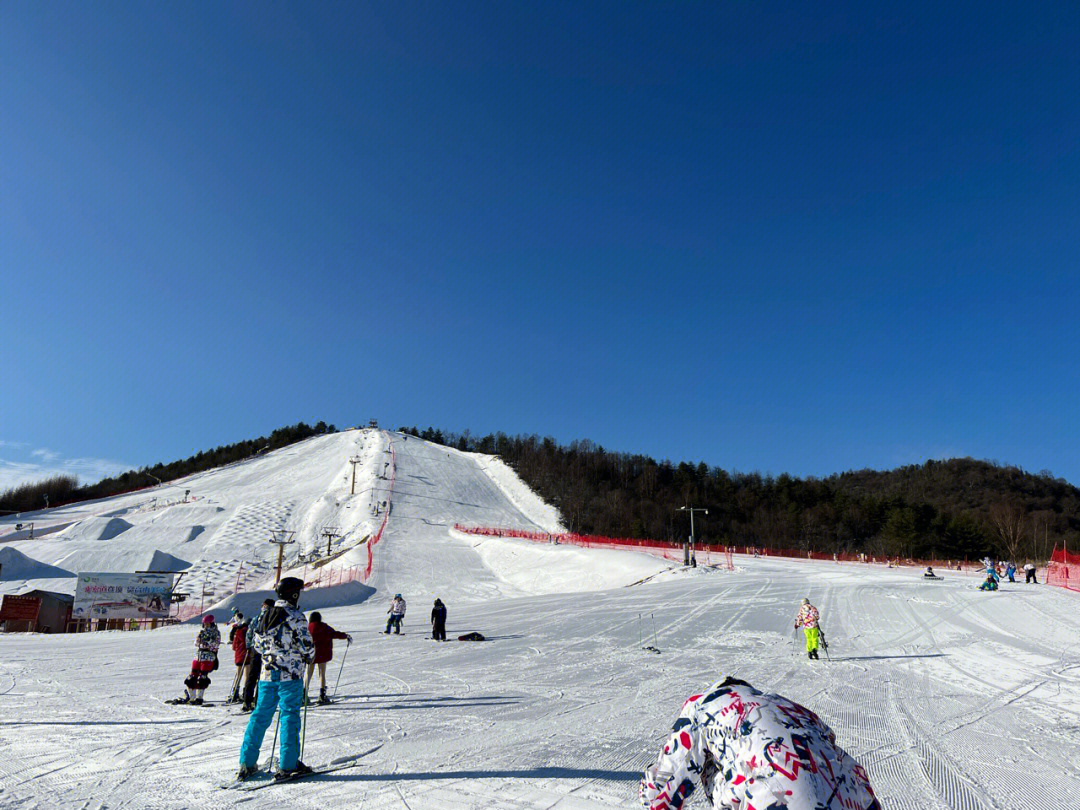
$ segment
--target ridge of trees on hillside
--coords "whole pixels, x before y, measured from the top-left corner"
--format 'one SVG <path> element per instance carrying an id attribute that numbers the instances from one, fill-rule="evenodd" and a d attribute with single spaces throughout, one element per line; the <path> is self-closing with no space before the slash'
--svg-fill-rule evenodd
<path id="1" fill-rule="evenodd" d="M 88 485 L 80 485 L 76 477 L 69 475 L 55 475 L 43 480 L 17 486 L 0 493 L 0 512 L 27 512 L 74 502 L 98 499 L 133 491 L 239 461 L 298 442 L 309 437 L 337 432 L 335 426 L 320 421 L 312 427 L 303 422 L 277 429 L 268 435 L 214 448 L 184 459 L 129 471 Z"/>
<path id="2" fill-rule="evenodd" d="M 860 470 L 836 474 L 823 479 L 730 472 L 703 464 L 659 462 L 647 456 L 613 452 L 584 439 L 562 446 L 553 439 L 498 433 L 480 437 L 412 427 L 400 431 L 461 450 L 499 455 L 543 498 L 559 508 L 569 530 L 581 533 L 681 541 L 689 535 L 689 520 L 677 507 L 689 505 L 710 510 L 694 517 L 698 542 L 831 552 L 863 553 L 918 559 L 978 559 L 986 555 L 1045 561 L 1057 543 L 1080 547 L 1080 490 L 1046 472 L 1034 475 L 1012 466 L 965 458 L 926 462 L 889 471 Z"/>

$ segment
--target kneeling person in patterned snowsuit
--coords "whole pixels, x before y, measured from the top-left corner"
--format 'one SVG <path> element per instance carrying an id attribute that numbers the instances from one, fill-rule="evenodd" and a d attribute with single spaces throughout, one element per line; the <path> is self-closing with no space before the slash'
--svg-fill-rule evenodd
<path id="1" fill-rule="evenodd" d="M 203 705 L 203 696 L 210 683 L 209 674 L 218 668 L 217 652 L 222 638 L 211 613 L 203 617 L 201 628 L 196 638 L 195 645 L 196 650 L 190 674 L 184 681 L 186 688 L 184 697 L 173 702 Z"/>
<path id="2" fill-rule="evenodd" d="M 311 770 L 299 760 L 300 728 L 300 712 L 304 699 L 304 677 L 306 666 L 314 657 L 314 647 L 306 618 L 297 605 L 303 582 L 296 577 L 286 577 L 278 585 L 276 591 L 279 598 L 271 609 L 260 616 L 253 634 L 253 648 L 262 658 L 262 676 L 259 683 L 257 703 L 248 723 L 241 749 L 239 779 L 245 779 L 256 771 L 261 745 L 276 711 L 280 711 L 280 732 L 279 777 L 307 773 Z"/>
<path id="3" fill-rule="evenodd" d="M 645 771 L 640 793 L 644 808 L 651 810 L 679 810 L 696 788 L 695 777 L 700 781 L 713 807 L 728 810 L 834 810 L 881 810 L 863 768 L 836 744 L 834 733 L 813 712 L 781 696 L 763 693 L 743 682 L 729 677 L 687 700 L 656 763 Z"/>

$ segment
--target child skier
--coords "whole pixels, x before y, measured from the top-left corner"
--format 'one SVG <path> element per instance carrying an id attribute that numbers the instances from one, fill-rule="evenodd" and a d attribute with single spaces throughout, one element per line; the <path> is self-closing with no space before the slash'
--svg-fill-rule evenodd
<path id="1" fill-rule="evenodd" d="M 819 610 L 811 604 L 808 598 L 802 598 L 800 609 L 795 621 L 795 628 L 803 628 L 806 640 L 806 648 L 809 659 L 815 660 L 819 659 L 818 650 L 820 637 Z"/>
<path id="2" fill-rule="evenodd" d="M 442 600 L 436 597 L 431 614 L 432 630 L 432 639 L 437 640 L 446 641 L 446 627 L 447 610 Z"/>
<path id="3" fill-rule="evenodd" d="M 303 682 L 305 666 L 314 657 L 314 648 L 306 619 L 298 607 L 298 600 L 305 583 L 297 577 L 286 577 L 279 582 L 276 589 L 278 598 L 273 607 L 259 619 L 253 635 L 253 648 L 262 658 L 263 671 L 258 690 L 258 701 L 247 725 L 240 754 L 240 768 L 237 779 L 245 780 L 258 770 L 257 763 L 261 745 L 276 711 L 280 711 L 280 739 L 279 770 L 274 778 L 283 780 L 308 773 L 312 770 L 299 760 L 300 716 L 304 693 Z"/>
<path id="4" fill-rule="evenodd" d="M 979 587 L 980 590 L 985 591 L 994 591 L 998 590 L 998 581 L 992 574 L 988 574 L 986 579 Z"/>
<path id="5" fill-rule="evenodd" d="M 320 612 L 312 612 L 308 626 L 314 645 L 314 657 L 307 667 L 305 682 L 305 694 L 309 693 L 310 681 L 317 665 L 321 680 L 321 688 L 318 702 L 321 706 L 332 702 L 327 695 L 326 672 L 327 664 L 333 657 L 333 639 L 343 639 L 351 643 L 351 635 L 336 630 L 322 621 Z"/>
<path id="6" fill-rule="evenodd" d="M 836 743 L 834 733 L 814 712 L 779 695 L 763 693 L 743 681 L 729 677 L 712 685 L 705 693 L 692 696 L 685 704 L 656 763 L 647 768 L 640 787 L 641 804 L 648 810 L 679 810 L 696 788 L 694 776 L 698 776 L 712 807 L 728 810 L 841 807 L 850 810 L 881 810 L 864 769 Z"/>
<path id="7" fill-rule="evenodd" d="M 389 617 L 384 633 L 389 635 L 392 627 L 395 629 L 395 634 L 400 634 L 401 626 L 406 610 L 406 603 L 399 592 L 395 596 L 388 611 Z"/>
<path id="8" fill-rule="evenodd" d="M 217 669 L 218 665 L 217 651 L 222 638 L 211 613 L 203 617 L 201 628 L 197 635 L 195 642 L 196 653 L 192 665 L 191 672 L 184 682 L 186 687 L 185 695 L 172 703 L 199 705 L 203 705 L 203 694 L 210 684 L 209 673 Z"/>

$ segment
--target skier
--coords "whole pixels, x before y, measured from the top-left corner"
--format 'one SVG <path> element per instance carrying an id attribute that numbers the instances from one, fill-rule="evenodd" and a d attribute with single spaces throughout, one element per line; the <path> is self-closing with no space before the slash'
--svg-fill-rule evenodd
<path id="1" fill-rule="evenodd" d="M 235 664 L 237 668 L 233 690 L 227 702 L 232 703 L 238 703 L 241 699 L 240 694 L 244 669 L 247 662 L 248 652 L 246 637 L 248 629 L 248 621 L 244 618 L 243 614 L 238 612 L 234 617 L 235 621 L 229 632 L 229 641 L 233 651 Z"/>
<path id="2" fill-rule="evenodd" d="M 431 613 L 432 633 L 432 640 L 446 641 L 446 626 L 447 610 L 440 598 L 435 598 L 434 605 Z"/>
<path id="3" fill-rule="evenodd" d="M 994 591 L 998 590 L 998 581 L 992 574 L 988 574 L 986 579 L 979 587 L 980 590 L 985 591 Z"/>
<path id="4" fill-rule="evenodd" d="M 1038 584 L 1036 577 L 1036 567 L 1031 562 L 1027 562 L 1022 569 L 1025 571 L 1025 584 L 1029 584 L 1031 583 Z"/>
<path id="5" fill-rule="evenodd" d="M 1011 561 L 1006 564 L 1006 569 L 1005 573 L 1010 583 L 1015 583 L 1016 565 Z"/>
<path id="6" fill-rule="evenodd" d="M 805 635 L 808 658 L 815 660 L 819 659 L 818 651 L 820 635 L 819 610 L 811 604 L 808 598 L 802 598 L 801 606 L 794 624 L 795 628 L 802 628 Z"/>
<path id="7" fill-rule="evenodd" d="M 384 634 L 390 634 L 392 625 L 395 630 L 395 634 L 400 634 L 401 626 L 406 610 L 406 603 L 399 592 L 395 596 L 388 611 L 389 617 Z"/>
<path id="8" fill-rule="evenodd" d="M 186 688 L 185 695 L 172 702 L 182 704 L 203 705 L 203 694 L 210 684 L 209 673 L 217 669 L 218 665 L 217 651 L 222 638 L 211 613 L 203 617 L 201 628 L 197 635 L 195 642 L 196 653 L 193 661 L 190 675 L 184 681 Z"/>
<path id="9" fill-rule="evenodd" d="M 811 710 L 779 695 L 764 693 L 740 680 L 731 677 L 713 684 L 705 693 L 692 696 L 685 703 L 656 763 L 646 769 L 640 788 L 641 805 L 649 810 L 679 810 L 696 789 L 694 778 L 697 774 L 712 807 L 727 810 L 764 810 L 838 808 L 853 810 L 881 810 L 864 769 L 836 743 L 834 732 Z"/>
<path id="10" fill-rule="evenodd" d="M 245 636 L 245 643 L 247 650 L 247 661 L 244 679 L 242 713 L 252 712 L 255 706 L 256 693 L 262 665 L 262 658 L 254 648 L 254 637 L 255 627 L 264 616 L 274 605 L 274 599 L 266 598 L 258 616 L 248 624 Z"/>
<path id="11" fill-rule="evenodd" d="M 308 626 L 314 645 L 314 657 L 307 667 L 305 682 L 305 694 L 308 694 L 310 682 L 316 666 L 318 666 L 321 680 L 321 686 L 318 704 L 323 705 L 331 703 L 327 695 L 326 674 L 327 663 L 333 658 L 333 639 L 343 639 L 350 643 L 352 639 L 351 635 L 341 632 L 322 622 L 322 618 L 320 612 L 312 612 Z"/>
<path id="12" fill-rule="evenodd" d="M 305 666 L 314 657 L 314 646 L 304 615 L 296 606 L 305 583 L 297 577 L 285 577 L 275 587 L 278 598 L 273 607 L 260 617 L 253 635 L 253 649 L 262 656 L 263 671 L 258 690 L 258 701 L 247 725 L 240 753 L 240 768 L 237 779 L 245 780 L 258 770 L 257 762 L 262 742 L 276 710 L 280 712 L 280 730 L 279 769 L 274 778 L 281 780 L 310 773 L 311 769 L 299 760 L 300 714 L 304 696 L 303 679 Z"/>

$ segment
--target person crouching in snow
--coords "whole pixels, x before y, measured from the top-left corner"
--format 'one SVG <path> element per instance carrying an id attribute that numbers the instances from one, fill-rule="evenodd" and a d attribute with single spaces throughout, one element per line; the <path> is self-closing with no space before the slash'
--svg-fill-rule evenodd
<path id="1" fill-rule="evenodd" d="M 811 710 L 781 696 L 765 693 L 740 680 L 729 677 L 712 685 L 706 692 L 688 698 L 657 761 L 646 770 L 640 786 L 641 805 L 648 810 L 679 810 L 696 789 L 695 778 L 699 779 L 712 807 L 727 810 L 760 810 L 840 808 L 847 810 L 882 810 L 863 768 L 836 743 L 834 732 Z"/>
<path id="2" fill-rule="evenodd" d="M 979 587 L 980 590 L 985 591 L 994 591 L 998 590 L 998 580 L 989 574 L 986 579 Z"/>
<path id="3" fill-rule="evenodd" d="M 331 702 L 327 695 L 326 672 L 327 664 L 333 657 L 333 639 L 343 639 L 350 643 L 352 639 L 350 635 L 336 630 L 322 621 L 320 612 L 312 612 L 308 626 L 314 645 L 314 658 L 307 666 L 304 692 L 308 695 L 311 678 L 317 665 L 321 680 L 320 696 L 318 701 L 320 705 L 327 704 Z"/>
<path id="4" fill-rule="evenodd" d="M 202 705 L 204 692 L 210 685 L 209 673 L 217 669 L 218 665 L 217 653 L 222 638 L 211 613 L 203 617 L 201 628 L 195 640 L 196 655 L 193 661 L 190 675 L 184 681 L 186 688 L 185 696 L 174 702 Z"/>
<path id="5" fill-rule="evenodd" d="M 406 603 L 399 592 L 395 596 L 388 611 L 389 617 L 384 634 L 390 634 L 392 626 L 396 634 L 400 634 L 401 626 L 406 610 Z"/>
<path id="6" fill-rule="evenodd" d="M 818 651 L 820 636 L 819 614 L 818 609 L 811 604 L 808 598 L 803 598 L 795 623 L 795 628 L 802 628 L 805 634 L 808 657 L 815 660 L 819 658 Z"/>
<path id="7" fill-rule="evenodd" d="M 262 742 L 276 712 L 280 713 L 279 771 L 274 777 L 281 779 L 312 772 L 299 758 L 300 714 L 304 697 L 304 674 L 306 666 L 314 657 L 314 647 L 306 618 L 298 608 L 298 600 L 305 583 L 297 577 L 285 577 L 275 587 L 278 598 L 273 607 L 258 619 L 253 636 L 253 649 L 262 657 L 262 675 L 258 688 L 257 702 L 248 722 L 241 749 L 238 779 L 245 780 L 258 770 L 257 762 Z"/>

